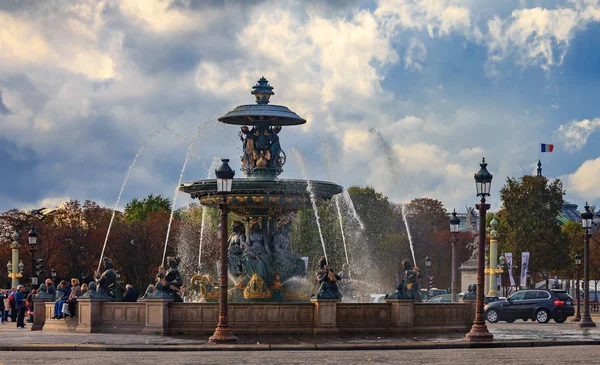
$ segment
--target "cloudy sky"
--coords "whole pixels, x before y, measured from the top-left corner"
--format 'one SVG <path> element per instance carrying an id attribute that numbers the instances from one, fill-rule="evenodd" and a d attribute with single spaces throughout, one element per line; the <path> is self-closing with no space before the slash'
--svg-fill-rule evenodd
<path id="1" fill-rule="evenodd" d="M 0 5 L 0 210 L 58 205 L 68 199 L 92 199 L 112 208 L 126 173 L 138 150 L 145 144 L 123 192 L 122 202 L 154 192 L 172 197 L 190 142 L 190 158 L 183 181 L 207 178 L 214 156 L 229 157 L 239 170 L 240 144 L 236 127 L 211 122 L 239 104 L 253 103 L 250 88 L 263 74 L 276 89 L 271 103 L 285 105 L 309 121 L 305 126 L 284 128 L 280 135 L 284 150 L 298 149 L 303 156 L 310 178 L 332 180 L 344 185 L 371 185 L 398 203 L 423 196 L 441 199 L 449 210 L 475 204 L 473 174 L 484 155 L 494 176 L 492 210 L 499 208 L 498 191 L 507 177 L 533 173 L 541 142 L 555 144 L 554 152 L 542 154 L 544 176 L 562 178 L 569 200 L 581 205 L 587 200 L 600 206 L 600 150 L 598 143 L 600 132 L 600 47 L 600 0 L 500 0 L 262 1 L 155 0 L 57 1 L 3 0 Z M 289 153 L 283 177 L 302 178 L 298 158 Z M 190 201 L 181 193 L 177 206 Z"/>

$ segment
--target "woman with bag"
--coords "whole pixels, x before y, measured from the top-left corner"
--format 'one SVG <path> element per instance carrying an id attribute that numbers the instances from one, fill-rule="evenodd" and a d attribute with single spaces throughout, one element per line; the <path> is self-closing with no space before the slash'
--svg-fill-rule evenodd
<path id="1" fill-rule="evenodd" d="M 75 304 L 77 301 L 77 297 L 81 296 L 81 289 L 80 284 L 78 279 L 74 278 L 71 281 L 71 287 L 72 285 L 71 291 L 67 300 L 63 305 L 62 312 L 65 318 L 74 316 L 75 308 Z"/>

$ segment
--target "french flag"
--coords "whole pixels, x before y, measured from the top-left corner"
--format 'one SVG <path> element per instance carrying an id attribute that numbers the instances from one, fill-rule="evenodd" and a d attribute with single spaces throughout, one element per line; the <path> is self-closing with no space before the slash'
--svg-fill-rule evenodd
<path id="1" fill-rule="evenodd" d="M 552 144 L 546 144 L 542 143 L 541 146 L 541 152 L 552 152 L 554 148 L 554 145 Z"/>

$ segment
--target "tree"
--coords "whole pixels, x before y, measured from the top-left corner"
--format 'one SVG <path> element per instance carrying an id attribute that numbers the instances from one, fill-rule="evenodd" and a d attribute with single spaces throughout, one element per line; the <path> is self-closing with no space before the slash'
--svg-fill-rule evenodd
<path id="1" fill-rule="evenodd" d="M 127 222 L 130 223 L 147 219 L 150 214 L 161 211 L 170 213 L 171 209 L 171 201 L 161 195 L 155 195 L 151 194 L 146 198 L 139 200 L 136 198 L 132 199 L 125 207 L 124 215 Z"/>
<path id="2" fill-rule="evenodd" d="M 564 192 L 561 181 L 557 179 L 551 182 L 543 176 L 532 176 L 526 175 L 518 179 L 509 177 L 500 192 L 502 208 L 499 214 L 499 232 L 502 238 L 501 245 L 504 252 L 513 252 L 516 259 L 520 259 L 520 252 L 530 252 L 530 271 L 534 277 L 535 270 L 547 278 L 548 272 L 565 268 L 572 261 L 564 259 L 569 256 L 568 248 L 556 218 L 562 207 Z"/>
<path id="3" fill-rule="evenodd" d="M 436 285 L 442 288 L 446 288 L 450 287 L 451 281 L 451 260 L 447 259 L 451 256 L 451 245 L 448 234 L 449 228 L 449 214 L 441 202 L 437 200 L 428 198 L 417 198 L 408 203 L 406 207 L 407 219 L 413 242 L 413 246 L 417 262 L 416 265 L 422 270 L 422 274 L 425 275 L 424 259 L 428 254 L 432 260 L 432 265 L 429 275 L 436 277 Z"/>

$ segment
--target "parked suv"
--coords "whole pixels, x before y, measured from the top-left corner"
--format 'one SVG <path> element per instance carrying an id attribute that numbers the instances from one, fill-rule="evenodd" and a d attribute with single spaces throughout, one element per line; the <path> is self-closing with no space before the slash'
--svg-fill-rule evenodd
<path id="1" fill-rule="evenodd" d="M 504 321 L 511 323 L 518 319 L 528 320 L 529 319 L 536 320 L 540 323 L 546 323 L 551 319 L 558 323 L 563 323 L 570 316 L 574 316 L 573 298 L 565 291 L 559 290 L 555 290 L 535 289 L 537 290 L 522 290 L 515 293 L 505 300 L 491 302 L 484 307 L 485 317 L 488 322 L 495 323 L 499 321 Z"/>

